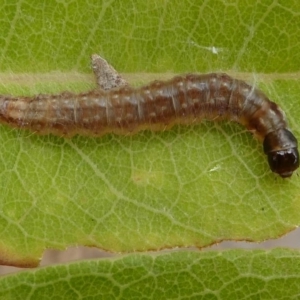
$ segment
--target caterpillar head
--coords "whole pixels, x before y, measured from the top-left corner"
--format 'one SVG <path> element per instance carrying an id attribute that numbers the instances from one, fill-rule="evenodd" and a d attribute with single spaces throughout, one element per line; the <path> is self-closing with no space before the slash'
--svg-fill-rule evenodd
<path id="1" fill-rule="evenodd" d="M 268 158 L 269 165 L 272 171 L 278 174 L 283 178 L 290 177 L 295 170 L 299 167 L 299 154 L 297 146 L 298 146 L 297 140 L 294 136 L 289 130 L 285 129 L 278 129 L 278 130 L 268 133 L 265 138 L 263 143 L 264 151 Z"/>

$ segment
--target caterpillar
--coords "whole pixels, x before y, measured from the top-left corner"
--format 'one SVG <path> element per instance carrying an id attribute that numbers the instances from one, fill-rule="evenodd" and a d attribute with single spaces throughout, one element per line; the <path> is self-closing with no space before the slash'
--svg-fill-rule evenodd
<path id="1" fill-rule="evenodd" d="M 155 81 L 139 88 L 133 88 L 125 85 L 119 88 L 108 90 L 99 89 L 77 94 L 66 92 L 56 95 L 38 95 L 31 97 L 0 96 L 0 122 L 17 128 L 28 129 L 40 134 L 52 134 L 65 137 L 70 137 L 76 134 L 91 136 L 101 136 L 106 133 L 127 134 L 149 129 L 154 131 L 167 129 L 176 124 L 190 124 L 199 122 L 204 119 L 213 121 L 220 120 L 234 121 L 243 125 L 259 139 L 263 141 L 263 149 L 268 158 L 270 169 L 284 178 L 289 177 L 299 166 L 299 157 L 297 140 L 288 128 L 284 112 L 261 91 L 241 80 L 236 79 L 222 73 L 201 74 L 203 75 L 189 74 L 175 77 L 168 81 Z"/>

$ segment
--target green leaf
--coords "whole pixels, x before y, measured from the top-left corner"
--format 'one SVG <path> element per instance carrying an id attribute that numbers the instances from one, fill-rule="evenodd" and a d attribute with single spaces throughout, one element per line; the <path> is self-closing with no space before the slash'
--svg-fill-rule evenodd
<path id="1" fill-rule="evenodd" d="M 94 260 L 44 268 L 0 278 L 0 299 L 46 299 L 47 296 L 52 299 L 205 299 L 297 299 L 300 292 L 300 280 L 299 276 L 300 259 L 298 251 L 284 250 L 279 249 L 268 252 L 260 250 L 249 251 L 237 250 L 218 253 L 213 251 L 205 252 L 178 252 L 160 255 L 132 255 L 113 260 Z"/>
<path id="2" fill-rule="evenodd" d="M 203 247 L 225 239 L 259 241 L 280 236 L 298 226 L 300 217 L 299 181 L 296 176 L 289 180 L 282 180 L 270 172 L 260 143 L 236 124 L 204 122 L 196 126 L 178 126 L 169 131 L 156 133 L 147 131 L 134 136 L 120 136 L 108 135 L 100 139 L 81 137 L 67 139 L 51 136 L 37 136 L 33 133 L 1 126 L 0 139 L 0 184 L 1 188 L 0 215 L 0 258 L 3 263 L 22 266 L 35 266 L 46 248 L 63 249 L 71 245 L 87 245 L 118 252 L 142 251 L 185 246 Z M 171 1 L 149 1 L 78 1 L 65 3 L 60 1 L 32 2 L 12 1 L 0 4 L 0 41 L 1 93 L 14 94 L 56 93 L 64 90 L 81 91 L 94 87 L 88 57 L 93 53 L 101 53 L 119 72 L 134 73 L 133 85 L 153 79 L 169 77 L 174 73 L 224 71 L 261 87 L 270 98 L 278 103 L 287 114 L 293 132 L 299 137 L 300 109 L 298 103 L 299 88 L 297 72 L 300 60 L 299 41 L 299 3 L 294 1 L 265 1 L 253 4 L 245 1 Z"/>

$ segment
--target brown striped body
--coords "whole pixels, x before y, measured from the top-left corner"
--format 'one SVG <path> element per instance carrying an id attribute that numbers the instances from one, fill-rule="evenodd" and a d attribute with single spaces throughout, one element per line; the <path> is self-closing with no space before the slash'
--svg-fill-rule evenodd
<path id="1" fill-rule="evenodd" d="M 0 96 L 0 122 L 8 124 L 15 127 L 29 129 L 40 134 L 53 134 L 61 136 L 71 136 L 78 134 L 92 136 L 100 136 L 106 133 L 127 134 L 147 129 L 154 130 L 163 130 L 177 124 L 189 124 L 199 122 L 204 119 L 211 120 L 228 120 L 237 122 L 242 124 L 263 141 L 270 133 L 276 137 L 267 138 L 268 142 L 264 147 L 266 154 L 288 149 L 297 149 L 297 142 L 292 134 L 291 146 L 286 140 L 282 146 L 279 138 L 283 131 L 287 131 L 287 124 L 284 114 L 278 106 L 267 98 L 262 92 L 240 80 L 234 79 L 225 74 L 216 74 L 211 74 L 178 76 L 167 82 L 157 81 L 137 89 L 126 87 L 109 91 L 95 90 L 87 93 L 75 94 L 65 92 L 58 95 L 41 95 L 29 97 Z M 278 173 L 283 177 L 288 177 L 299 164 L 298 158 L 293 170 L 285 170 L 278 172 L 271 167 L 273 171 Z"/>

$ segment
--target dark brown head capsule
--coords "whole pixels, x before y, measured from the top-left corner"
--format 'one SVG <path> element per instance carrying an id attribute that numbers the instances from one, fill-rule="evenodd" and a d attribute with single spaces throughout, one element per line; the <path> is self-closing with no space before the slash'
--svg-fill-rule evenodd
<path id="1" fill-rule="evenodd" d="M 279 174 L 282 178 L 290 177 L 295 170 L 299 167 L 299 153 L 297 148 L 298 144 L 297 140 L 291 132 L 283 128 L 269 133 L 266 136 L 263 143 L 264 151 L 268 158 L 269 165 L 272 171 Z"/>

